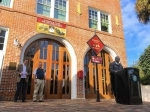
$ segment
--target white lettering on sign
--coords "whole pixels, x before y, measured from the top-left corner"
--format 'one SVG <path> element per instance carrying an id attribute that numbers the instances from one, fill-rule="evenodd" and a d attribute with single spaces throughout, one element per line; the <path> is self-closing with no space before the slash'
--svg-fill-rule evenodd
<path id="1" fill-rule="evenodd" d="M 42 23 L 49 24 L 53 26 L 64 27 L 59 23 L 57 23 L 53 21 L 43 20 L 42 19 Z"/>
<path id="2" fill-rule="evenodd" d="M 92 56 L 91 59 L 92 62 L 95 63 L 100 63 L 98 64 L 102 63 L 102 58 L 99 56 Z"/>

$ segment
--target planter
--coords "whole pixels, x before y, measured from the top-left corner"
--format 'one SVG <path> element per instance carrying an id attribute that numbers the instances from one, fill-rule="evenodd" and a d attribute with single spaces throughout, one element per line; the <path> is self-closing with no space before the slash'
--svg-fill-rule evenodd
<path id="1" fill-rule="evenodd" d="M 108 27 L 104 26 L 101 26 L 101 30 L 107 32 L 108 32 Z"/>
<path id="2" fill-rule="evenodd" d="M 143 101 L 147 101 L 150 102 L 150 85 L 141 85 L 141 89 L 142 99 Z"/>

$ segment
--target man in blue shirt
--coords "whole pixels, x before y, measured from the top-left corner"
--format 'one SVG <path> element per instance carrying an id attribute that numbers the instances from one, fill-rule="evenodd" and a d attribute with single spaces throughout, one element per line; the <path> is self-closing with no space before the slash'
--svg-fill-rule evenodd
<path id="1" fill-rule="evenodd" d="M 43 68 L 42 70 L 42 62 L 39 62 L 39 66 L 36 70 L 35 68 L 33 75 L 34 73 L 34 84 L 35 82 L 34 89 L 33 98 L 33 102 L 37 102 L 37 96 L 39 96 L 39 102 L 42 102 L 43 100 L 43 93 L 45 82 L 45 72 Z"/>

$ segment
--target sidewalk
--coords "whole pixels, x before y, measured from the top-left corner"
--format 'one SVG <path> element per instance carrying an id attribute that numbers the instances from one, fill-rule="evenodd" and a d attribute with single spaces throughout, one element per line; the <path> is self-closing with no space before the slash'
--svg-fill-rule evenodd
<path id="1" fill-rule="evenodd" d="M 58 99 L 54 100 L 44 100 L 44 102 L 35 102 L 29 101 L 24 103 L 20 101 L 16 102 L 17 103 L 6 101 L 0 101 L 0 112 L 150 112 L 150 102 L 143 102 L 143 105 L 128 105 L 116 104 L 114 100 L 101 100 L 101 102 L 97 102 L 93 99 L 79 100 L 71 100 L 61 99 Z"/>

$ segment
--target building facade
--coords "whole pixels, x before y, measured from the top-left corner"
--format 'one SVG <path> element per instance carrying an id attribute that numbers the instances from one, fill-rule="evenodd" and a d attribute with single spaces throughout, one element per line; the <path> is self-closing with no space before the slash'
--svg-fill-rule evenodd
<path id="1" fill-rule="evenodd" d="M 38 62 L 42 62 L 44 68 L 46 72 L 46 81 L 44 93 L 44 99 L 61 99 L 65 98 L 70 99 L 81 99 L 96 98 L 96 94 L 97 82 L 99 86 L 99 93 L 101 98 L 114 98 L 111 89 L 110 78 L 108 69 L 109 67 L 109 63 L 113 61 L 115 56 L 117 55 L 121 57 L 121 62 L 125 68 L 127 62 L 126 57 L 125 44 L 120 4 L 120 0 L 50 0 L 3 0 L 0 4 L 0 82 L 1 80 L 0 89 L 0 100 L 13 100 L 16 87 L 16 68 L 19 63 L 23 63 L 23 59 L 28 59 L 33 72 L 34 69 L 38 67 Z M 104 49 L 97 55 L 102 57 L 102 64 L 98 64 L 98 66 L 94 63 L 91 62 L 91 56 L 95 55 L 94 53 L 87 44 L 87 41 L 94 36 L 94 29 L 96 29 L 96 34 L 99 38 L 104 44 Z M 31 72 L 28 84 L 27 99 L 32 99 L 34 86 L 33 76 Z M 83 78 L 78 78 L 78 72 L 82 70 L 83 72 Z M 98 73 L 98 83 L 96 80 L 96 73 Z"/>

